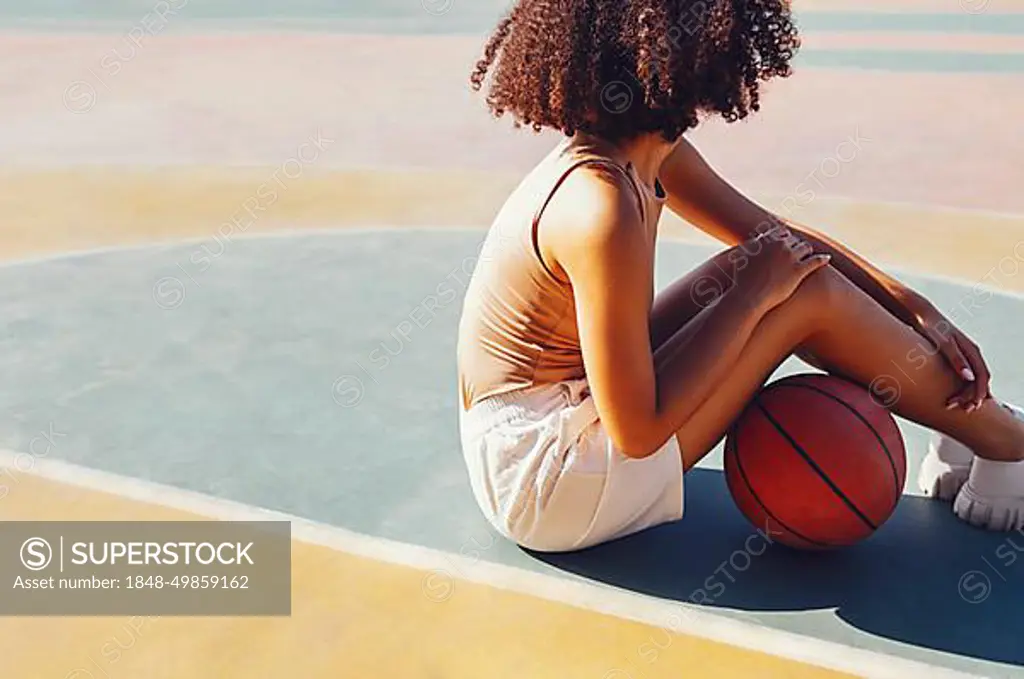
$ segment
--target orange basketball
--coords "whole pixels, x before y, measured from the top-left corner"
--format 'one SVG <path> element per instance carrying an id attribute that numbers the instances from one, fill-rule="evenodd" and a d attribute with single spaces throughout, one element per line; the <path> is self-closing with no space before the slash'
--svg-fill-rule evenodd
<path id="1" fill-rule="evenodd" d="M 805 374 L 786 378 L 764 387 L 736 421 L 727 436 L 724 465 L 728 488 L 740 510 L 752 524 L 770 533 L 773 540 L 795 548 L 817 550 L 849 546 L 866 538 L 892 516 L 901 495 L 906 475 L 905 443 L 891 413 L 873 400 L 867 389 L 846 380 L 819 374 Z"/>

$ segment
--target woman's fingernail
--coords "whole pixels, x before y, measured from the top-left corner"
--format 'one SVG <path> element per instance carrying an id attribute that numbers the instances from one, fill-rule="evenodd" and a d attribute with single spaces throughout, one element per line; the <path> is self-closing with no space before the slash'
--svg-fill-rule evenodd
<path id="1" fill-rule="evenodd" d="M 970 368 L 964 368 L 961 372 L 962 377 L 967 381 L 971 381 L 971 382 L 975 381 L 975 376 L 973 372 Z"/>
<path id="2" fill-rule="evenodd" d="M 957 407 L 957 403 L 952 401 L 948 403 L 947 402 L 946 408 L 947 410 L 951 410 Z"/>

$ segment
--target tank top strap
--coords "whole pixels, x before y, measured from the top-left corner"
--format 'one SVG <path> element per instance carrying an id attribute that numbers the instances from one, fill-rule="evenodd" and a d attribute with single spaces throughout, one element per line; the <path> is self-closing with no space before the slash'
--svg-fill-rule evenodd
<path id="1" fill-rule="evenodd" d="M 641 219 L 646 221 L 646 206 L 641 192 L 630 172 L 616 161 L 606 157 L 588 154 L 577 158 L 565 169 L 561 173 L 558 178 L 533 216 L 530 235 L 534 254 L 540 265 L 554 281 L 560 281 L 549 268 L 541 255 L 539 243 L 539 224 L 543 213 L 559 188 L 574 170 L 587 165 L 600 165 L 612 168 L 627 179 L 635 194 L 641 213 Z"/>

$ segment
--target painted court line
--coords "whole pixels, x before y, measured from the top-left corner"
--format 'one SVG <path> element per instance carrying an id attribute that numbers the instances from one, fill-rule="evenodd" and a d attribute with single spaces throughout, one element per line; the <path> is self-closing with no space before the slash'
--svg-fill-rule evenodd
<path id="1" fill-rule="evenodd" d="M 767 628 L 698 610 L 693 607 L 577 580 L 565 579 L 363 534 L 285 514 L 143 480 L 126 477 L 14 451 L 0 450 L 0 466 L 65 484 L 224 521 L 291 521 L 293 539 L 346 553 L 406 567 L 452 577 L 449 569 L 457 571 L 459 580 L 468 581 L 622 618 L 675 632 L 841 672 L 876 679 L 904 679 L 910 676 L 927 676 L 931 679 L 958 679 L 977 676 L 888 655 Z M 24 470 L 26 457 L 31 464 Z"/>
<path id="2" fill-rule="evenodd" d="M 840 195 L 820 194 L 818 202 L 837 208 L 876 208 L 964 217 L 959 227 L 966 230 L 978 228 L 970 222 L 972 217 L 1006 220 L 1018 223 L 1024 221 L 1024 213 L 950 206 L 909 201 L 877 200 L 867 201 Z M 314 227 L 232 234 L 229 240 L 299 237 L 323 234 L 342 234 L 360 235 L 402 231 L 419 232 L 486 231 L 488 227 L 480 224 L 378 225 L 371 224 L 366 226 Z M 91 255 L 167 248 L 203 243 L 221 235 L 212 230 L 204 236 L 173 237 L 137 243 L 107 245 L 77 250 L 40 254 L 0 262 L 0 268 L 14 267 Z M 760 205 L 784 201 L 790 194 L 753 191 L 750 196 Z M 662 236 L 666 241 L 689 242 L 689 232 L 686 237 Z M 711 238 L 695 227 L 691 227 L 693 236 Z M 424 174 L 433 173 L 433 169 L 424 169 Z M 725 245 L 715 242 L 720 248 Z"/>
<path id="3" fill-rule="evenodd" d="M 853 198 L 839 194 L 817 193 L 815 200 L 802 207 L 823 203 L 827 206 L 836 206 L 870 208 L 888 208 L 919 212 L 926 214 L 961 215 L 968 221 L 971 216 L 1004 219 L 1017 221 L 1024 220 L 1024 213 L 1010 211 L 980 208 L 968 208 L 938 203 L 928 203 L 913 201 L 889 200 L 868 200 L 861 198 Z M 792 193 L 766 192 L 750 191 L 750 197 L 763 206 L 764 201 L 781 201 L 793 197 Z M 967 228 L 975 228 L 966 220 L 963 226 Z"/>
<path id="4" fill-rule="evenodd" d="M 398 225 L 370 225 L 362 227 L 313 227 L 233 234 L 229 238 L 212 231 L 204 236 L 173 237 L 136 243 L 105 245 L 75 250 L 47 253 L 0 261 L 0 269 L 12 268 L 98 255 L 163 250 L 202 244 L 221 237 L 227 240 L 252 240 L 302 238 L 318 236 L 355 236 L 402 232 L 444 233 L 469 231 L 483 234 L 487 229 L 478 224 L 466 225 L 445 225 L 406 226 Z"/>
<path id="5" fill-rule="evenodd" d="M 477 232 L 482 235 L 487 230 L 479 225 L 417 226 L 385 226 L 376 226 L 328 228 L 321 227 L 234 234 L 227 240 L 250 240 L 304 238 L 323 236 L 337 237 L 371 235 L 386 233 L 432 233 Z M 176 238 L 121 245 L 111 245 L 38 255 L 4 261 L 0 261 L 0 269 L 8 269 L 106 254 L 154 251 L 197 245 L 217 239 L 218 233 L 200 237 Z M 925 270 L 908 270 L 899 266 L 886 266 L 888 272 L 896 275 L 909 274 L 922 278 L 956 285 L 1024 301 L 1024 293 L 994 286 L 984 285 L 974 280 L 945 275 Z M 682 244 L 686 246 L 707 249 L 710 254 L 724 248 L 723 244 L 698 241 L 685 237 L 664 235 L 662 241 Z"/>

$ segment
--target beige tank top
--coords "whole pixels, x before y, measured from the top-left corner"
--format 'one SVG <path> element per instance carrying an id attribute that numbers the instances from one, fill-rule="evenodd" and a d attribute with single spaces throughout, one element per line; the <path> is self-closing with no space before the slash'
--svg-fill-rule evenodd
<path id="1" fill-rule="evenodd" d="M 465 297 L 459 329 L 457 355 L 460 392 L 463 406 L 466 410 L 487 397 L 523 388 L 583 378 L 585 373 L 576 322 L 575 303 L 572 286 L 556 277 L 541 260 L 537 230 L 543 211 L 565 179 L 580 166 L 591 166 L 626 176 L 635 191 L 643 219 L 653 234 L 664 202 L 664 192 L 658 183 L 656 196 L 645 190 L 631 166 L 623 167 L 595 145 L 568 139 L 552 152 L 516 189 L 493 223 L 485 239 Z"/>

